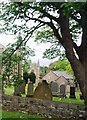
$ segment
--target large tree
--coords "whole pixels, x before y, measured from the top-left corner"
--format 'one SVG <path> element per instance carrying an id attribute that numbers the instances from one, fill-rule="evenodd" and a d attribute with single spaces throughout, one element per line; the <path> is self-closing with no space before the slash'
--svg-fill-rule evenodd
<path id="1" fill-rule="evenodd" d="M 16 2 L 14 3 L 9 3 L 5 5 L 1 5 L 2 9 L 1 15 L 0 18 L 2 20 L 3 24 L 1 31 L 4 32 L 8 32 L 12 31 L 15 35 L 20 31 L 22 32 L 24 39 L 23 41 L 27 42 L 31 36 L 36 30 L 42 28 L 40 29 L 45 30 L 45 35 L 43 31 L 42 33 L 42 37 L 44 38 L 46 37 L 47 38 L 42 40 L 45 41 L 50 42 L 54 45 L 51 46 L 51 56 L 55 54 L 55 55 L 59 55 L 61 53 L 57 50 L 59 50 L 58 45 L 63 46 L 66 56 L 68 59 L 71 65 L 74 72 L 75 76 L 78 81 L 79 85 L 85 101 L 86 109 L 87 111 L 87 69 L 86 71 L 87 65 L 87 2 L 81 3 L 75 2 L 77 3 L 73 3 L 49 2 L 42 2 L 34 3 L 36 2 L 31 3 L 27 2 L 23 3 L 24 2 Z M 78 46 L 76 42 L 77 39 L 79 39 L 79 34 L 81 34 L 82 32 L 81 40 L 81 44 Z M 48 49 L 48 53 L 50 53 L 49 51 Z M 4 23 L 3 21 L 4 19 Z M 21 21 L 21 25 L 20 23 Z"/>

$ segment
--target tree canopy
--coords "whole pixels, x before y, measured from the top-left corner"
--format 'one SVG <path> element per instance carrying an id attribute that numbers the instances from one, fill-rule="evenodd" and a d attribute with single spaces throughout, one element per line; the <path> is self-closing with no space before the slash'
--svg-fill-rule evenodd
<path id="1" fill-rule="evenodd" d="M 35 36 L 36 36 L 35 40 L 41 42 L 48 42 L 52 43 L 51 47 L 45 51 L 44 55 L 49 58 L 53 58 L 59 55 L 60 57 L 60 53 L 64 55 L 64 50 L 61 52 L 60 46 L 61 47 L 66 49 L 61 34 L 61 30 L 60 23 L 62 23 L 60 17 L 61 19 L 60 14 L 62 10 L 63 12 L 63 14 L 67 14 L 68 17 L 69 15 L 69 24 L 70 32 L 73 42 L 74 48 L 78 56 L 80 47 L 77 47 L 76 42 L 77 39 L 79 35 L 76 33 L 81 33 L 82 29 L 81 28 L 81 13 L 83 8 L 87 6 L 86 5 L 85 3 L 54 3 L 56 2 L 51 3 L 43 2 L 45 3 L 39 2 L 33 3 L 23 2 L 25 3 L 19 2 L 15 2 L 11 3 L 1 4 L 2 10 L 1 17 L 1 21 L 5 20 L 4 21 L 1 28 L 1 32 L 5 32 L 7 33 L 11 32 L 16 35 L 18 35 L 19 32 L 22 33 L 23 39 L 24 42 L 26 43 L 32 35 L 33 34 L 36 32 Z M 66 43 L 68 44 L 71 43 L 67 41 Z M 38 31 L 36 30 L 39 29 Z M 19 47 L 21 44 L 20 42 L 20 44 Z M 37 33 L 37 37 L 36 35 Z M 62 47 L 61 45 L 62 43 Z"/>
<path id="2" fill-rule="evenodd" d="M 68 60 L 59 60 L 57 61 L 56 61 L 52 63 L 49 65 L 49 69 L 53 70 L 66 71 L 70 73 L 73 73 L 71 71 L 73 70 L 70 70 L 70 64 Z"/>
<path id="3" fill-rule="evenodd" d="M 68 3 L 58 2 L 15 2 L 11 3 L 1 4 L 1 8 L 2 10 L 0 14 L 0 19 L 3 23 L 0 30 L 2 32 L 11 32 L 16 35 L 20 32 L 21 32 L 23 36 L 23 40 L 21 41 L 27 42 L 31 36 L 35 35 L 35 33 L 38 33 L 36 41 L 37 40 L 50 42 L 52 43 L 51 50 L 52 51 L 48 50 L 47 52 L 55 57 L 56 56 L 60 55 L 60 47 L 59 49 L 58 45 L 64 49 L 66 56 L 68 59 L 74 72 L 75 76 L 79 83 L 81 91 L 84 97 L 86 105 L 86 109 L 87 107 L 87 68 L 86 70 L 87 66 L 87 2 L 80 2 L 82 3 L 77 2 L 73 3 L 69 2 Z M 81 33 L 81 43 L 78 47 L 77 41 L 76 43 L 77 39 L 79 42 L 79 36 Z M 38 29 L 39 31 L 39 32 L 37 31 Z M 46 53 L 45 54 L 47 57 Z M 41 29 L 41 33 L 40 31 Z"/>

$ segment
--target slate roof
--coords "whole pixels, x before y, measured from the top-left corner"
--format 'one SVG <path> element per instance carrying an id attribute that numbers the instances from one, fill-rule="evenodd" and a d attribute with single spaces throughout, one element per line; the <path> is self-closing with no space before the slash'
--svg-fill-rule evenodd
<path id="1" fill-rule="evenodd" d="M 53 73 L 57 75 L 59 77 L 63 76 L 67 79 L 73 79 L 73 75 L 66 73 L 66 71 L 53 71 Z"/>

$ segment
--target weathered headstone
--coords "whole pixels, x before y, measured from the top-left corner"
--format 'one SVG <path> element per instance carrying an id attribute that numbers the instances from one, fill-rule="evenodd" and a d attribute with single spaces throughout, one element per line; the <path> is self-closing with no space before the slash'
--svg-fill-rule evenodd
<path id="1" fill-rule="evenodd" d="M 55 82 L 53 80 L 50 84 L 50 90 L 51 88 L 52 95 L 57 96 L 58 94 L 58 84 Z"/>
<path id="2" fill-rule="evenodd" d="M 23 94 L 25 94 L 25 87 L 26 85 L 25 80 L 20 86 L 20 92 Z"/>
<path id="3" fill-rule="evenodd" d="M 14 95 L 17 96 L 21 96 L 20 89 L 20 84 L 19 86 L 15 86 L 14 89 Z"/>
<path id="4" fill-rule="evenodd" d="M 71 85 L 70 88 L 70 98 L 76 98 L 75 93 L 75 85 Z"/>
<path id="5" fill-rule="evenodd" d="M 34 94 L 34 98 L 46 100 L 52 100 L 52 93 L 50 88 L 47 82 L 45 81 L 47 80 L 44 80 L 40 83 L 39 83 L 35 90 Z"/>
<path id="6" fill-rule="evenodd" d="M 70 93 L 70 85 L 66 85 L 66 93 Z"/>
<path id="7" fill-rule="evenodd" d="M 27 97 L 33 97 L 33 93 L 34 95 L 33 90 L 33 84 L 34 83 L 30 82 L 28 84 Z"/>
<path id="8" fill-rule="evenodd" d="M 66 93 L 66 86 L 62 84 L 60 87 L 60 95 L 63 97 L 65 97 Z"/>

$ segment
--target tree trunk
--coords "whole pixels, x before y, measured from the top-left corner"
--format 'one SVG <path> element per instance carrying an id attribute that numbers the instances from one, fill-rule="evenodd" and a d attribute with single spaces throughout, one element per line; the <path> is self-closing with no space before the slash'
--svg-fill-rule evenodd
<path id="1" fill-rule="evenodd" d="M 86 120 L 87 118 L 87 52 L 86 54 L 87 50 L 87 19 L 86 15 L 87 17 L 87 12 L 86 12 L 83 18 L 83 29 L 84 27 L 83 32 L 82 43 L 80 47 L 77 48 L 81 48 L 79 50 L 79 55 L 78 53 L 79 58 L 77 58 L 74 52 L 73 47 L 74 47 L 73 44 L 72 39 L 70 33 L 69 26 L 69 22 L 68 17 L 64 16 L 66 15 L 61 15 L 61 23 L 60 23 L 62 38 L 62 44 L 65 49 L 66 55 L 66 56 L 68 59 L 71 65 L 74 72 L 74 74 L 79 84 L 80 88 L 81 91 L 84 98 L 86 111 L 85 118 Z"/>

